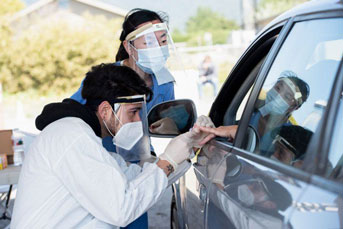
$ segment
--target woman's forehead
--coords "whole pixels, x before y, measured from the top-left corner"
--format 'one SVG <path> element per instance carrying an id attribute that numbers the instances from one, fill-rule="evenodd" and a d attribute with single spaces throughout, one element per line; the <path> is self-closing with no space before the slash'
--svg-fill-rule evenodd
<path id="1" fill-rule="evenodd" d="M 156 20 L 148 21 L 143 23 L 139 25 L 138 25 L 136 29 L 137 29 L 145 25 L 150 23 L 155 24 L 161 23 L 161 21 L 157 19 Z"/>

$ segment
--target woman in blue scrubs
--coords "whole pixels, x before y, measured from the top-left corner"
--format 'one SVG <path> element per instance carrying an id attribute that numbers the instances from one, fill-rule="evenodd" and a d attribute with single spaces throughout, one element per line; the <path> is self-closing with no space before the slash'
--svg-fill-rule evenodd
<path id="1" fill-rule="evenodd" d="M 167 21 L 166 15 L 161 14 L 145 9 L 132 9 L 127 15 L 122 26 L 122 32 L 120 36 L 121 43 L 118 51 L 116 55 L 116 62 L 112 64 L 119 66 L 127 66 L 135 70 L 152 90 L 153 92 L 153 97 L 147 104 L 147 112 L 155 105 L 162 102 L 176 99 L 175 98 L 174 93 L 174 79 L 167 69 L 164 66 L 165 62 L 169 55 L 168 50 L 166 54 L 164 47 L 168 46 L 164 32 L 163 27 Z M 148 228 L 148 219 L 147 212 L 126 227 L 127 228 Z M 70 97 L 73 99 L 83 104 L 87 103 L 81 94 L 83 83 L 82 81 L 80 88 Z M 103 145 L 109 152 L 115 152 L 116 148 L 112 142 L 112 138 L 103 138 Z M 151 40 L 155 41 L 155 48 L 150 43 L 154 44 Z M 159 51 L 159 47 L 163 51 Z M 150 37 L 152 33 L 154 36 Z"/>

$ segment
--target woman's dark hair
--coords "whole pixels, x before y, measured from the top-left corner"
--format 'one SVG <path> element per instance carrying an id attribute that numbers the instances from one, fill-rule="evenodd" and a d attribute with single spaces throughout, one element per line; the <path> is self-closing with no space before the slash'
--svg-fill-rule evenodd
<path id="1" fill-rule="evenodd" d="M 123 23 L 122 27 L 122 31 L 119 39 L 120 39 L 121 43 L 117 53 L 116 56 L 116 61 L 120 61 L 129 58 L 129 56 L 125 49 L 123 45 L 123 42 L 128 34 L 135 30 L 140 25 L 147 22 L 155 20 L 161 20 L 159 21 L 168 23 L 168 16 L 163 12 L 156 12 L 145 9 L 137 8 L 135 8 L 128 12 Z"/>
<path id="2" fill-rule="evenodd" d="M 86 104 L 94 110 L 97 110 L 98 105 L 103 101 L 108 101 L 113 107 L 113 100 L 119 97 L 124 96 L 137 95 L 141 95 L 145 94 L 148 101 L 152 96 L 152 92 L 150 88 L 146 86 L 145 81 L 141 79 L 137 73 L 129 67 L 123 66 L 117 66 L 112 63 L 106 64 L 105 63 L 95 66 L 93 66 L 91 70 L 87 72 L 84 82 L 83 80 L 82 97 L 87 100 Z"/>

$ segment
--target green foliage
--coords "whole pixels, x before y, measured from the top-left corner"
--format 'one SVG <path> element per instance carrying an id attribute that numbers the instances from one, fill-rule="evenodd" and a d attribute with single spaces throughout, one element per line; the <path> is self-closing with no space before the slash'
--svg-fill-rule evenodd
<path id="1" fill-rule="evenodd" d="M 182 33 L 180 30 L 176 29 L 172 32 L 172 35 L 171 33 L 174 42 L 185 42 L 189 40 L 189 35 L 187 34 Z"/>
<path id="2" fill-rule="evenodd" d="M 257 10 L 257 17 L 261 19 L 266 18 L 277 15 L 292 8 L 297 5 L 305 2 L 309 0 L 281 0 L 283 1 L 277 0 L 262 0 L 258 3 Z"/>
<path id="3" fill-rule="evenodd" d="M 0 3 L 0 16 L 5 15 L 12 14 L 24 8 L 24 6 L 25 6 L 23 2 L 19 0 L 1 0 Z"/>
<path id="4" fill-rule="evenodd" d="M 0 63 L 0 81 L 3 85 L 3 89 L 8 93 L 16 93 L 26 91 L 36 91 L 40 94 L 46 94 L 52 91 L 56 93 L 62 93 L 68 91 L 73 92 L 78 88 L 86 72 L 90 70 L 91 66 L 105 62 L 113 62 L 115 54 L 119 44 L 114 31 L 119 31 L 121 22 L 117 20 L 115 21 L 108 21 L 103 18 L 93 18 L 86 16 L 90 20 L 81 27 L 76 27 L 64 21 L 47 24 L 43 23 L 36 25 L 33 29 L 29 29 L 13 37 L 5 48 L 1 46 Z"/>
<path id="5" fill-rule="evenodd" d="M 227 38 L 231 31 L 238 28 L 235 22 L 227 19 L 223 16 L 218 13 L 213 11 L 209 8 L 203 7 L 199 7 L 195 16 L 190 17 L 186 24 L 186 34 L 182 33 L 178 30 L 174 30 L 172 35 L 175 42 L 187 42 L 190 46 L 199 45 L 206 45 L 206 42 L 204 38 L 205 33 L 210 33 L 212 36 L 212 40 L 213 44 L 222 44 L 227 42 Z"/>
<path id="6" fill-rule="evenodd" d="M 231 30 L 237 28 L 237 27 L 234 21 L 231 21 L 227 19 L 223 16 L 213 11 L 209 8 L 205 7 L 199 7 L 195 16 L 192 17 L 188 20 L 186 25 L 188 34 L 189 33 L 196 33 L 200 31 L 205 32 L 210 32 L 220 30 Z"/>

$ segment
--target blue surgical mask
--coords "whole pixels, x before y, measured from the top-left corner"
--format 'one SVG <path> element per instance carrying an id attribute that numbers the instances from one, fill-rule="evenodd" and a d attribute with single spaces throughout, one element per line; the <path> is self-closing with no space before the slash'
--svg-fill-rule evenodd
<path id="1" fill-rule="evenodd" d="M 271 88 L 267 93 L 266 99 L 265 102 L 264 113 L 271 113 L 277 115 L 281 115 L 285 114 L 288 109 L 289 109 L 289 105 L 274 88 Z"/>
<path id="2" fill-rule="evenodd" d="M 169 50 L 168 45 L 156 47 L 155 48 L 137 49 L 131 45 L 137 52 L 138 54 L 138 60 L 135 60 L 138 67 L 148 74 L 152 74 L 157 72 L 163 68 L 169 56 Z"/>
<path id="3" fill-rule="evenodd" d="M 168 117 L 172 119 L 176 124 L 179 130 L 181 130 L 186 127 L 190 114 L 187 112 L 184 106 L 180 104 L 169 108 L 166 110 L 161 112 L 160 115 L 163 118 Z"/>

